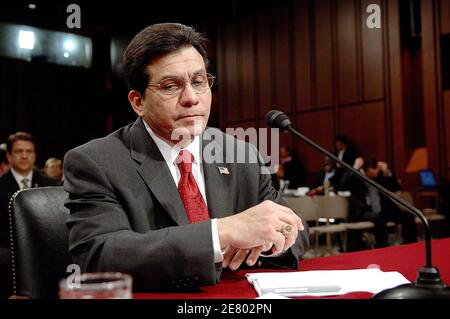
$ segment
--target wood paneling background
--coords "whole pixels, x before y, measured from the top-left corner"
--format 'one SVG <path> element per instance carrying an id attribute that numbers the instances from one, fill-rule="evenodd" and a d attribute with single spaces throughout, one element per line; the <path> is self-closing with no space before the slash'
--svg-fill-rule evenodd
<path id="1" fill-rule="evenodd" d="M 395 161 L 390 141 L 392 135 L 391 96 L 385 93 L 390 84 L 388 80 L 395 67 L 391 68 L 387 58 L 389 37 L 399 32 L 398 25 L 390 26 L 388 20 L 382 18 L 382 29 L 369 29 L 366 25 L 368 14 L 366 8 L 368 4 L 376 3 L 380 5 L 384 13 L 388 12 L 387 1 L 362 1 L 332 0 L 310 1 L 280 1 L 264 10 L 221 21 L 217 47 L 223 50 L 217 55 L 225 57 L 223 63 L 219 63 L 218 75 L 223 81 L 220 86 L 222 107 L 228 110 L 221 119 L 222 128 L 247 124 L 253 118 L 255 125 L 265 127 L 264 116 L 271 109 L 278 109 L 289 113 L 299 130 L 331 151 L 334 147 L 334 135 L 345 133 L 364 154 L 383 160 Z M 288 136 L 282 136 L 282 142 L 294 147 L 299 153 L 305 173 L 310 181 L 323 164 L 323 157 L 307 145 Z M 400 55 L 399 48 L 393 55 Z"/>
<path id="2" fill-rule="evenodd" d="M 423 59 L 423 83 L 425 118 L 425 135 L 430 167 L 442 177 L 450 180 L 450 112 L 450 90 L 444 90 L 442 84 L 442 62 L 440 43 L 442 35 L 450 33 L 450 0 L 436 0 L 434 1 L 422 1 L 421 19 L 422 23 Z"/>
<path id="3" fill-rule="evenodd" d="M 445 171 L 447 181 L 450 181 L 450 90 L 446 90 L 439 94 L 442 96 L 440 105 L 437 106 L 441 109 L 442 118 L 438 133 L 440 135 L 442 135 L 443 139 L 440 144 L 442 149 L 442 170 Z M 440 14 L 440 18 L 441 26 L 440 34 L 450 36 L 450 0 L 441 0 L 439 4 L 438 10 Z M 438 56 L 438 60 L 442 57 Z M 439 73 L 439 77 L 443 76 Z M 441 52 L 438 50 L 438 54 Z"/>
<path id="4" fill-rule="evenodd" d="M 221 84 L 221 108 L 226 109 L 220 121 L 223 128 L 250 125 L 265 127 L 264 115 L 271 109 L 278 109 L 288 113 L 301 132 L 333 152 L 335 134 L 346 134 L 362 155 L 389 162 L 404 183 L 403 188 L 414 191 L 418 185 L 417 174 L 406 174 L 405 169 L 415 147 L 427 146 L 430 166 L 439 176 L 450 175 L 450 93 L 441 91 L 439 35 L 450 32 L 450 0 L 420 1 L 421 34 L 412 36 L 404 30 L 409 26 L 404 4 L 399 0 L 324 0 L 318 1 L 293 0 L 278 2 L 254 12 L 248 12 L 218 21 L 221 32 L 218 37 L 219 56 L 225 57 L 217 70 Z M 299 153 L 307 181 L 311 181 L 323 162 L 323 157 L 304 143 L 284 134 L 280 143 L 290 145 Z M 369 14 L 366 10 L 369 4 L 378 4 L 381 9 L 381 28 L 368 29 L 366 22 Z M 413 47 L 416 42 L 422 47 Z"/>

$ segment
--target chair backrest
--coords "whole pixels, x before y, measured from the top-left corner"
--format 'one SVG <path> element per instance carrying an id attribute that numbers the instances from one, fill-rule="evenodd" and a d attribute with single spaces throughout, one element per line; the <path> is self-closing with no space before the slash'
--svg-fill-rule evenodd
<path id="1" fill-rule="evenodd" d="M 287 204 L 291 209 L 302 217 L 304 221 L 318 221 L 319 215 L 317 205 L 314 201 L 312 197 L 308 196 L 302 197 L 285 197 L 283 198 Z"/>
<path id="2" fill-rule="evenodd" d="M 396 194 L 397 195 L 401 198 L 405 200 L 407 202 L 413 205 L 414 205 L 414 201 L 413 197 L 411 193 L 407 191 L 397 191 Z M 408 211 L 402 206 L 397 204 L 398 207 L 403 211 Z"/>
<path id="3" fill-rule="evenodd" d="M 69 215 L 69 211 L 63 206 L 67 195 L 62 187 L 45 187 L 28 189 L 16 193 L 10 211 L 10 221 L 13 282 L 14 295 L 28 296 L 32 298 L 58 298 L 58 283 L 66 274 L 67 266 L 72 263 L 68 248 L 69 231 L 65 223 L 66 219 Z"/>
<path id="4" fill-rule="evenodd" d="M 331 218 L 342 219 L 346 220 L 348 217 L 348 213 L 349 207 L 348 198 L 339 196 L 316 196 L 317 204 L 322 218 L 326 218 L 330 219 Z"/>
<path id="5" fill-rule="evenodd" d="M 316 196 L 312 197 L 308 196 L 302 197 L 283 197 L 289 207 L 301 215 L 305 221 L 316 221 L 320 218 L 333 218 L 346 219 L 348 216 L 348 198 L 337 196 Z"/>

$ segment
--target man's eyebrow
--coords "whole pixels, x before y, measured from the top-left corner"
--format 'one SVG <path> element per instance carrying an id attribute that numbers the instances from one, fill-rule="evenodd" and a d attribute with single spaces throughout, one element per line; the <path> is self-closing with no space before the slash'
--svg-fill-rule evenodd
<path id="1" fill-rule="evenodd" d="M 157 83 L 170 79 L 175 79 L 184 78 L 184 76 L 180 76 L 167 74 L 167 75 L 162 76 L 156 83 Z M 205 75 L 208 73 L 203 69 L 198 69 L 200 70 L 193 72 L 194 73 L 190 74 L 190 77 L 198 75 Z"/>

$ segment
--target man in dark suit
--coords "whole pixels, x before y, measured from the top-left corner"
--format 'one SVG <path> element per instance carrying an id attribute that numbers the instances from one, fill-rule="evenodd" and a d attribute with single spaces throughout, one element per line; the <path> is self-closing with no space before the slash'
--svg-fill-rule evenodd
<path id="1" fill-rule="evenodd" d="M 7 154 L 6 149 L 3 149 L 2 146 L 5 145 L 6 147 L 6 144 L 2 144 L 1 146 L 0 144 L 0 177 L 4 175 L 5 173 L 9 171 L 9 163 L 7 159 Z"/>
<path id="2" fill-rule="evenodd" d="M 374 187 L 365 183 L 349 173 L 344 173 L 342 180 L 343 185 L 347 187 L 351 192 L 349 212 L 349 221 L 358 221 L 367 220 L 372 221 L 375 225 L 374 231 L 376 239 L 376 247 L 386 247 L 388 244 L 388 230 L 386 224 L 390 220 L 402 225 L 402 235 L 404 243 L 412 243 L 417 241 L 417 228 L 414 217 L 409 213 L 401 211 L 399 207 Z M 356 159 L 353 167 L 357 170 L 363 169 L 365 175 L 392 192 L 400 191 L 400 186 L 395 176 L 385 162 L 379 162 L 372 158 L 364 160 L 360 157 Z M 360 238 L 355 237 L 349 244 L 349 248 L 362 246 Z"/>
<path id="3" fill-rule="evenodd" d="M 279 180 L 284 180 L 285 182 L 289 182 L 287 186 L 288 189 L 296 189 L 302 185 L 302 168 L 299 160 L 297 155 L 291 148 L 283 145 L 280 149 L 280 164 L 277 172 L 277 176 Z"/>
<path id="4" fill-rule="evenodd" d="M 348 139 L 346 135 L 340 134 L 341 135 L 336 135 L 335 140 L 335 155 L 340 159 L 346 163 L 352 166 L 358 154 L 357 153 L 354 148 L 350 147 Z M 336 164 L 336 166 L 340 171 L 341 169 L 340 164 Z"/>
<path id="5" fill-rule="evenodd" d="M 9 224 L 8 207 L 10 199 L 15 192 L 22 189 L 43 186 L 52 186 L 57 185 L 55 181 L 42 175 L 37 171 L 33 169 L 36 159 L 35 140 L 31 134 L 24 132 L 18 132 L 9 136 L 7 143 L 7 156 L 10 166 L 10 170 L 0 178 L 0 297 L 8 297 L 12 294 L 10 245 L 9 236 Z"/>
<path id="6" fill-rule="evenodd" d="M 326 195 L 331 191 L 335 193 L 340 190 L 342 190 L 341 184 L 342 172 L 336 169 L 336 165 L 334 161 L 326 157 L 323 168 L 319 171 L 317 175 L 316 180 L 310 193 L 311 196 L 317 194 L 322 195 Z"/>
<path id="7" fill-rule="evenodd" d="M 272 188 L 270 173 L 262 174 L 265 168 L 255 147 L 212 128 L 206 128 L 211 106 L 213 77 L 206 72 L 208 63 L 203 37 L 191 28 L 180 24 L 164 23 L 147 27 L 133 39 L 124 54 L 124 74 L 130 90 L 128 100 L 139 117 L 136 121 L 104 138 L 97 139 L 68 152 L 64 161 L 65 188 L 70 195 L 66 204 L 71 214 L 67 223 L 70 230 L 70 252 L 83 271 L 120 271 L 129 273 L 134 277 L 135 290 L 148 290 L 183 289 L 218 283 L 222 269 L 237 270 L 241 265 L 295 269 L 308 244 L 308 231 L 297 214 L 281 204 L 280 195 Z M 273 255 L 261 257 L 265 251 Z"/>

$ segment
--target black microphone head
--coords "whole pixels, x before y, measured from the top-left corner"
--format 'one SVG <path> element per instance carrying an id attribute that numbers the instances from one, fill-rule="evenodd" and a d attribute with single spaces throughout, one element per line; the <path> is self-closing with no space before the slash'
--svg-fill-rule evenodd
<path id="1" fill-rule="evenodd" d="M 270 110 L 266 115 L 266 121 L 267 125 L 273 128 L 278 128 L 282 130 L 283 131 L 287 130 L 292 124 L 287 115 L 284 113 L 280 111 L 276 110 Z"/>

